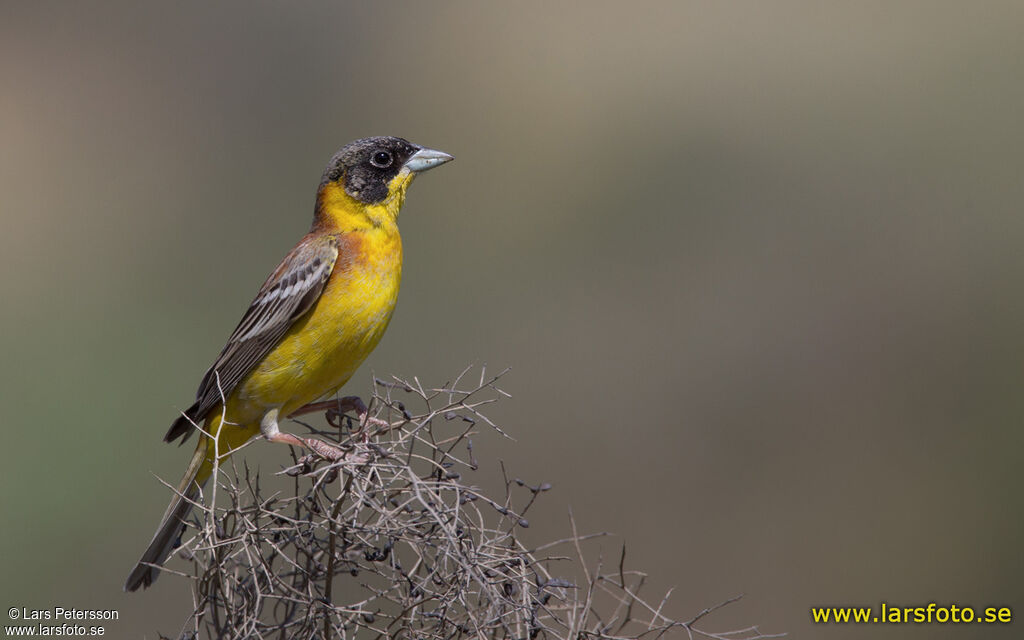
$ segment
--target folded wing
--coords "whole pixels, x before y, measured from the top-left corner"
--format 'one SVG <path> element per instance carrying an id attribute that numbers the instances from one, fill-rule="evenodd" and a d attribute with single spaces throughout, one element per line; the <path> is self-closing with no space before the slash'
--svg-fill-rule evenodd
<path id="1" fill-rule="evenodd" d="M 309 311 L 319 298 L 338 258 L 339 248 L 333 236 L 310 236 L 303 239 L 286 257 L 264 284 L 244 315 L 217 359 L 204 376 L 199 386 L 194 404 L 172 424 L 164 439 L 169 443 L 180 437 L 183 443 L 193 431 L 193 423 L 198 423 L 224 398 L 228 397 L 243 378 L 273 349 L 295 321 Z"/>

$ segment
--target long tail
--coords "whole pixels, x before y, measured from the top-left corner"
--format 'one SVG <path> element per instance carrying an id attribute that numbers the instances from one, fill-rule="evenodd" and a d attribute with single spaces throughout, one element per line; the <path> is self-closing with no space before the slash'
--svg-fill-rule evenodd
<path id="1" fill-rule="evenodd" d="M 124 586 L 124 591 L 135 591 L 140 587 L 148 587 L 156 580 L 160 572 L 158 568 L 150 565 L 162 565 L 170 554 L 185 527 L 184 523 L 202 487 L 211 474 L 212 468 L 212 459 L 209 454 L 208 437 L 203 435 L 199 440 L 194 454 L 172 500 L 169 505 L 157 530 L 141 558 L 129 575 Z"/>

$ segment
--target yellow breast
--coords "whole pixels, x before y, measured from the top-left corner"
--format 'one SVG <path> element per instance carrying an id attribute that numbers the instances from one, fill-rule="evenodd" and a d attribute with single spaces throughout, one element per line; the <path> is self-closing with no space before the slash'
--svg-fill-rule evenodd
<path id="1" fill-rule="evenodd" d="M 279 407 L 282 415 L 287 415 L 299 407 L 335 392 L 349 379 L 379 342 L 389 323 L 397 300 L 401 280 L 402 248 L 397 228 L 378 227 L 338 234 L 339 256 L 325 289 L 312 309 L 292 326 L 278 344 L 239 385 L 228 404 L 229 419 L 236 413 L 236 424 L 258 419 L 270 408 Z"/>

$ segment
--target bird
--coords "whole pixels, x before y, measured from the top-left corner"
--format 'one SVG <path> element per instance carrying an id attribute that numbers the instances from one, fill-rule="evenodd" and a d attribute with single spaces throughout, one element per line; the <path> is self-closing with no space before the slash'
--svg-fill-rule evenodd
<path id="1" fill-rule="evenodd" d="M 185 529 L 185 521 L 216 463 L 261 433 L 268 441 L 307 447 L 326 457 L 342 455 L 341 450 L 314 438 L 302 438 L 280 431 L 279 420 L 326 406 L 323 400 L 341 389 L 382 338 L 395 308 L 401 280 L 402 246 L 397 220 L 409 186 L 418 174 L 453 160 L 451 154 L 417 145 L 398 137 L 380 136 L 358 139 L 342 147 L 328 162 L 317 190 L 311 230 L 290 251 L 263 284 L 215 361 L 203 376 L 194 401 L 171 425 L 163 440 L 184 442 L 195 431 L 201 432 L 194 454 L 153 538 L 124 583 L 125 592 L 152 585 Z M 365 414 L 365 406 L 355 397 L 347 406 Z"/>

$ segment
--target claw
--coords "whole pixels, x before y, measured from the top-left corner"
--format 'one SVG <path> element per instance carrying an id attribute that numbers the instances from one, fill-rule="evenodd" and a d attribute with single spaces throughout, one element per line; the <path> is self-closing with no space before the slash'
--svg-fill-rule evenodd
<path id="1" fill-rule="evenodd" d="M 331 408 L 326 410 L 325 414 L 325 418 L 329 425 L 335 428 L 341 429 L 344 426 L 342 422 L 344 414 L 336 408 Z"/>
<path id="2" fill-rule="evenodd" d="M 333 463 L 364 464 L 372 460 L 374 456 L 368 447 L 373 429 L 387 429 L 391 426 L 387 421 L 370 416 L 366 405 L 358 396 L 347 396 L 337 400 L 317 402 L 306 405 L 291 413 L 289 418 L 324 410 L 326 419 L 334 428 L 342 428 L 344 420 L 352 420 L 344 414 L 352 411 L 358 416 L 359 428 L 353 435 L 357 446 L 345 448 L 313 438 L 303 438 L 280 432 L 277 426 L 277 415 L 276 410 L 267 415 L 261 428 L 268 440 L 305 447 L 314 453 L 316 457 Z M 312 456 L 305 456 L 299 461 L 300 465 L 289 470 L 288 474 L 295 475 L 309 473 L 316 461 Z"/>
<path id="3" fill-rule="evenodd" d="M 352 464 L 363 464 L 370 461 L 372 457 L 366 450 L 358 451 L 354 448 L 344 448 L 313 438 L 303 438 L 306 447 L 312 451 L 320 458 L 332 462 L 344 462 Z"/>
<path id="4" fill-rule="evenodd" d="M 306 447 L 324 459 L 334 462 L 344 459 L 346 455 L 345 451 L 339 447 L 327 443 L 319 439 L 307 438 L 303 438 Z"/>
<path id="5" fill-rule="evenodd" d="M 338 429 L 343 426 L 342 419 L 344 414 L 348 412 L 354 413 L 358 419 L 360 430 L 365 430 L 370 426 L 381 428 L 387 428 L 391 425 L 386 421 L 369 415 L 367 405 L 357 396 L 346 396 L 336 400 L 317 402 L 306 405 L 291 413 L 289 417 L 295 417 L 306 414 L 324 411 L 326 419 L 330 425 Z"/>

